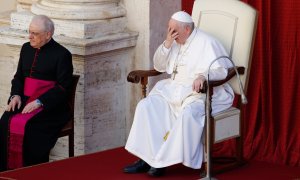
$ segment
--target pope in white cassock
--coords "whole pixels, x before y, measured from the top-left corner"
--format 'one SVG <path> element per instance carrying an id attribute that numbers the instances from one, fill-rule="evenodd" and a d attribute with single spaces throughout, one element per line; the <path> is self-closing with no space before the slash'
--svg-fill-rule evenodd
<path id="1" fill-rule="evenodd" d="M 159 176 L 163 175 L 165 171 L 165 167 L 179 163 L 195 169 L 201 168 L 204 153 L 202 141 L 201 139 L 205 121 L 205 94 L 199 93 L 203 86 L 204 81 L 207 80 L 208 68 L 212 61 L 220 56 L 227 56 L 227 53 L 222 45 L 214 38 L 194 26 L 191 16 L 185 12 L 179 11 L 172 15 L 169 24 L 166 40 L 157 48 L 154 57 L 154 67 L 157 71 L 166 72 L 172 76 L 168 79 L 159 81 L 153 88 L 147 97 L 140 101 L 136 108 L 134 119 L 125 148 L 131 153 L 141 158 L 132 165 L 125 167 L 124 172 L 129 173 L 148 172 L 152 176 Z M 212 114 L 216 113 L 231 107 L 234 97 L 233 91 L 229 84 L 225 84 L 214 88 L 212 103 Z M 213 63 L 209 71 L 210 80 L 219 80 L 224 79 L 227 75 L 227 69 L 231 66 L 230 62 L 225 59 L 221 59 Z"/>

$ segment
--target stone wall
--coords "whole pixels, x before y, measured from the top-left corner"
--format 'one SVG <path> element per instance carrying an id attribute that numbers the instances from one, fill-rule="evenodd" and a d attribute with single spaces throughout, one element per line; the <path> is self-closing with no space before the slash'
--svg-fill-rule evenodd
<path id="1" fill-rule="evenodd" d="M 16 0 L 1 0 L 0 3 L 0 13 L 7 11 L 13 10 L 16 9 Z"/>
<path id="2" fill-rule="evenodd" d="M 153 65 L 152 61 L 153 55 L 156 49 L 163 41 L 166 35 L 167 25 L 169 19 L 172 14 L 177 11 L 181 10 L 181 0 L 122 0 L 122 2 L 127 11 L 127 16 L 128 22 L 127 27 L 131 30 L 139 32 L 139 35 L 136 46 L 134 50 L 134 59 L 132 63 L 133 64 L 129 64 L 129 71 L 139 69 L 153 69 Z M 127 111 L 126 119 L 127 127 L 127 137 L 131 126 L 133 117 L 135 110 L 136 105 L 142 96 L 141 90 L 141 86 L 136 84 L 127 83 L 128 92 L 127 97 L 128 104 Z M 150 79 L 149 85 L 149 89 L 151 89 L 154 83 L 158 80 L 165 77 L 164 75 L 158 77 Z"/>

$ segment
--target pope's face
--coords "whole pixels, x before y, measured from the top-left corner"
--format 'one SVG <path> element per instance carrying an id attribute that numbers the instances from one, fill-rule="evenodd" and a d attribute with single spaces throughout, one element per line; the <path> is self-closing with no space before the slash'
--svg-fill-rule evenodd
<path id="1" fill-rule="evenodd" d="M 34 48 L 39 48 L 46 44 L 50 39 L 51 37 L 51 33 L 44 30 L 42 23 L 36 22 L 31 22 L 30 26 L 29 27 L 29 35 L 30 45 Z"/>
<path id="2" fill-rule="evenodd" d="M 169 22 L 169 28 L 173 28 L 174 30 L 174 31 L 178 32 L 178 38 L 175 39 L 178 44 L 184 44 L 188 38 L 190 34 L 190 30 L 186 25 L 185 27 L 179 24 L 179 22 L 173 19 L 172 18 Z"/>

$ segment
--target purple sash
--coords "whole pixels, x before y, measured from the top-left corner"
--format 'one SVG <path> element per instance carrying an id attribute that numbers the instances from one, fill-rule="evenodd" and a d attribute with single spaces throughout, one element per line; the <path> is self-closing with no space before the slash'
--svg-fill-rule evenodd
<path id="1" fill-rule="evenodd" d="M 18 168 L 23 166 L 23 141 L 26 123 L 35 115 L 44 109 L 41 107 L 29 113 L 24 114 L 20 113 L 12 116 L 10 121 L 8 147 L 8 169 L 13 169 Z M 39 80 L 27 77 L 25 80 L 24 91 L 24 95 L 29 97 L 28 101 L 25 103 L 27 104 L 37 99 L 38 97 L 46 92 L 55 86 L 55 82 L 51 81 Z"/>

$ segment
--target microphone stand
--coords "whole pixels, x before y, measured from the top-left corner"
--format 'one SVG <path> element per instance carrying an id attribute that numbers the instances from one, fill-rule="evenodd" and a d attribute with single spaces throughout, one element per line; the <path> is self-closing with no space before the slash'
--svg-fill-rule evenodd
<path id="1" fill-rule="evenodd" d="M 210 121 L 211 119 L 210 115 L 211 109 L 210 89 L 209 84 L 209 72 L 212 64 L 216 61 L 222 58 L 224 58 L 230 61 L 232 64 L 237 76 L 239 82 L 239 86 L 241 95 L 242 102 L 243 104 L 247 104 L 247 99 L 244 93 L 242 83 L 239 74 L 235 65 L 233 61 L 227 56 L 222 56 L 218 57 L 211 62 L 208 69 L 207 79 L 207 83 L 206 102 L 205 106 L 206 120 L 206 142 L 207 160 L 206 177 L 199 179 L 202 180 L 218 180 L 215 178 L 211 177 L 211 142 L 209 137 L 211 137 L 211 125 Z"/>
<path id="2" fill-rule="evenodd" d="M 206 110 L 206 147 L 207 155 L 206 153 L 207 158 L 206 171 L 206 177 L 199 179 L 202 180 L 218 180 L 215 178 L 211 177 L 211 150 L 210 152 L 211 146 L 211 142 L 209 137 L 211 136 L 211 127 L 210 118 L 211 102 L 209 98 L 210 98 L 210 94 L 209 81 L 209 72 L 207 76 L 208 77 L 207 84 L 206 101 L 205 112 Z"/>

